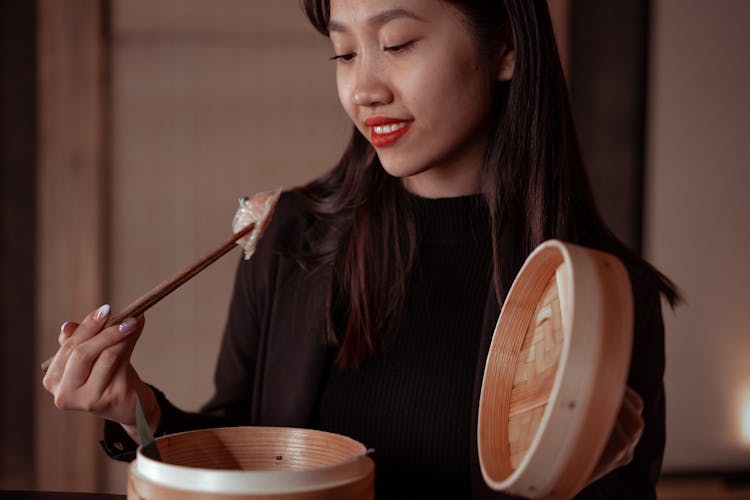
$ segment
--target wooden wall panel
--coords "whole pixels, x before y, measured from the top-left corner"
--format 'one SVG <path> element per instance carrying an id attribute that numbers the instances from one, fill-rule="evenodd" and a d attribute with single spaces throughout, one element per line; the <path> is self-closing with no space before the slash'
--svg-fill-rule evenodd
<path id="1" fill-rule="evenodd" d="M 118 36 L 150 35 L 153 39 L 190 41 L 195 44 L 219 40 L 226 42 L 233 39 L 242 44 L 264 40 L 275 46 L 283 45 L 289 42 L 318 45 L 325 39 L 314 34 L 296 0 L 258 1 L 236 0 L 162 0 L 155 2 L 148 0 L 115 0 L 113 5 L 117 28 Z"/>
<path id="2" fill-rule="evenodd" d="M 37 253 L 37 365 L 56 351 L 60 324 L 69 319 L 77 320 L 105 300 L 105 238 L 106 212 L 105 160 L 106 126 L 103 113 L 105 73 L 100 0 L 39 0 L 38 5 L 38 93 L 39 116 L 37 207 L 38 216 Z M 54 407 L 50 396 L 41 385 L 41 375 L 36 368 L 34 375 L 37 379 L 36 484 L 37 489 L 73 491 L 97 489 L 104 458 L 98 448 L 101 423 L 93 417 L 73 412 L 61 412 Z"/>

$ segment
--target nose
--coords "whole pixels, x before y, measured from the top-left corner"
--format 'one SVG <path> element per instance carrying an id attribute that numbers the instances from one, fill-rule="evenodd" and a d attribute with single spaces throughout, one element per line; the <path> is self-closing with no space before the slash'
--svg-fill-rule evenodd
<path id="1" fill-rule="evenodd" d="M 393 99 L 393 94 L 391 90 L 377 65 L 371 64 L 364 62 L 357 68 L 355 85 L 352 94 L 352 100 L 355 105 L 360 106 L 366 106 L 370 107 L 389 104 Z"/>

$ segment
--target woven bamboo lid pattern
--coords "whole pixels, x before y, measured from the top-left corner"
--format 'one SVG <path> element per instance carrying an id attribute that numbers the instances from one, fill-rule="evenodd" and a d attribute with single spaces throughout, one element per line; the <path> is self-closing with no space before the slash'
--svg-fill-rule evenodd
<path id="1" fill-rule="evenodd" d="M 612 255 L 551 239 L 539 246 L 528 258 L 515 280 L 503 306 L 493 337 L 486 364 L 480 400 L 478 431 L 479 458 L 484 479 L 491 488 L 516 495 L 537 498 L 570 498 L 584 486 L 601 454 L 612 429 L 624 395 L 632 347 L 632 293 L 627 272 L 621 262 Z"/>

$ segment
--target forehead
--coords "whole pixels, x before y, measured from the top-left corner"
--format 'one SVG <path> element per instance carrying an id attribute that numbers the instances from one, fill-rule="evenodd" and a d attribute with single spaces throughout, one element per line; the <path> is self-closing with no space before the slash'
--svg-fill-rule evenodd
<path id="1" fill-rule="evenodd" d="M 408 19 L 425 22 L 437 20 L 435 19 L 445 13 L 447 4 L 439 0 L 330 0 L 330 19 L 328 28 L 330 32 L 345 32 L 354 28 L 368 27 L 377 28 L 397 19 Z"/>

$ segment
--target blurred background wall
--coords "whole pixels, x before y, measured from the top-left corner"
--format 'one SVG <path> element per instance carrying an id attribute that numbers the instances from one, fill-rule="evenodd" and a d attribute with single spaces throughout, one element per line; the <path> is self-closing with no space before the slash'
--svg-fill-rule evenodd
<path id="1" fill-rule="evenodd" d="M 750 45 L 750 2 L 739 0 L 706 1 L 696 0 L 664 0 L 654 3 L 648 107 L 645 255 L 683 288 L 687 303 L 673 315 L 666 310 L 668 443 L 665 463 L 668 470 L 693 470 L 750 469 L 750 328 L 746 319 L 749 295 L 750 268 L 745 261 L 750 255 L 750 157 L 747 146 L 750 135 L 750 66 L 747 52 Z"/>
<path id="2" fill-rule="evenodd" d="M 41 385 L 37 364 L 55 351 L 59 323 L 81 317 L 104 301 L 118 309 L 226 237 L 238 196 L 279 186 L 296 186 L 326 171 L 340 155 L 350 127 L 338 103 L 328 42 L 308 25 L 295 0 L 269 2 L 234 0 L 42 0 L 2 3 L 2 283 L 2 407 L 0 488 L 123 492 L 126 465 L 110 461 L 97 449 L 101 423 L 84 415 L 57 412 Z M 749 253 L 750 171 L 743 141 L 748 135 L 750 72 L 744 52 L 750 43 L 744 27 L 750 19 L 750 3 L 740 0 L 679 0 L 639 1 L 549 0 L 584 150 L 601 210 L 619 235 L 677 282 L 689 302 L 674 315 L 665 308 L 667 335 L 668 445 L 664 470 L 674 473 L 720 474 L 750 469 L 750 341 L 743 319 L 750 273 L 744 259 Z M 143 378 L 164 390 L 175 404 L 193 411 L 211 395 L 213 370 L 238 253 L 223 259 L 150 311 L 133 362 Z"/>

